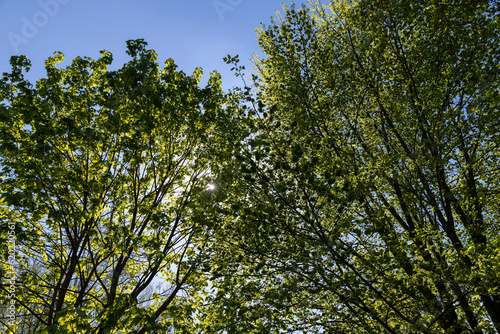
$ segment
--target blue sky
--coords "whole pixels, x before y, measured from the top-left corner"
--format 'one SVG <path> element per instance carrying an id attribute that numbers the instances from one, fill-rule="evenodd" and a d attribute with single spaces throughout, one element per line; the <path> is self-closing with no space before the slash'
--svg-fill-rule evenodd
<path id="1" fill-rule="evenodd" d="M 191 74 L 195 67 L 203 67 L 205 80 L 211 71 L 216 70 L 222 74 L 224 89 L 241 84 L 229 71 L 229 67 L 223 63 L 222 58 L 228 54 L 234 55 L 239 54 L 243 62 L 259 51 L 255 30 L 261 22 L 268 25 L 271 16 L 276 17 L 276 10 L 281 10 L 283 3 L 289 4 L 293 1 L 276 0 L 124 0 L 0 0 L 0 72 L 10 71 L 9 58 L 15 54 L 27 55 L 32 63 L 32 69 L 28 76 L 32 81 L 44 75 L 43 62 L 56 51 L 63 51 L 67 65 L 75 56 L 88 56 L 97 59 L 100 50 L 105 49 L 112 52 L 114 57 L 114 65 L 118 67 L 127 61 L 125 40 L 143 38 L 148 42 L 148 47 L 157 51 L 161 64 L 168 58 L 173 58 L 181 70 Z"/>

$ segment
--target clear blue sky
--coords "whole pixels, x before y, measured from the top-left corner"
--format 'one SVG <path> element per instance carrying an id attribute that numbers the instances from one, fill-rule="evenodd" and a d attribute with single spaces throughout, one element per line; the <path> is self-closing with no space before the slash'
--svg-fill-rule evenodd
<path id="1" fill-rule="evenodd" d="M 56 51 L 62 51 L 65 55 L 65 64 L 77 56 L 87 56 L 97 58 L 100 50 L 105 49 L 113 53 L 115 66 L 120 66 L 127 60 L 125 40 L 143 38 L 148 42 L 148 47 L 154 49 L 158 54 L 160 63 L 172 57 L 182 70 L 191 75 L 194 68 L 200 66 L 204 71 L 204 78 L 208 78 L 209 71 L 216 70 L 222 74 L 224 89 L 239 84 L 222 60 L 226 54 L 239 55 L 241 60 L 246 60 L 259 51 L 255 30 L 261 22 L 268 25 L 271 16 L 276 17 L 276 10 L 282 10 L 282 3 L 289 4 L 293 1 L 277 0 L 104 0 L 0 0 L 0 73 L 10 71 L 9 58 L 15 54 L 27 55 L 32 62 L 32 68 L 28 77 L 33 80 L 44 75 L 43 62 Z"/>

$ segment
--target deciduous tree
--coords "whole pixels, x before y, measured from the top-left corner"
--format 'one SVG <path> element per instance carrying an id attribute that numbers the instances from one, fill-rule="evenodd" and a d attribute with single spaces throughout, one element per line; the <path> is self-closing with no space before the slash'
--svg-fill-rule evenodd
<path id="1" fill-rule="evenodd" d="M 206 283 L 197 275 L 204 252 L 201 242 L 206 236 L 206 230 L 192 220 L 192 209 L 202 207 L 212 149 L 218 140 L 217 118 L 221 117 L 223 97 L 218 74 L 211 75 L 205 88 L 198 87 L 202 72 L 199 68 L 190 76 L 178 70 L 173 60 L 166 60 L 164 68 L 158 64 L 155 52 L 147 49 L 144 40 L 127 41 L 130 61 L 117 70 L 109 70 L 113 55 L 103 50 L 98 60 L 78 57 L 62 69 L 63 54 L 57 53 L 45 62 L 47 75 L 33 85 L 23 78 L 31 63 L 24 57 L 12 57 L 12 73 L 5 73 L 0 83 L 0 150 L 2 209 L 1 226 L 3 239 L 9 223 L 15 219 L 18 263 L 15 294 L 17 325 L 9 325 L 4 317 L 1 322 L 3 329 L 18 333 L 150 333 L 171 330 L 181 331 L 181 322 L 193 315 L 194 301 L 189 292 Z M 8 285 L 2 284 L 2 303 L 7 302 Z"/>
<path id="2" fill-rule="evenodd" d="M 500 40 L 498 3 L 490 1 L 358 1 L 337 1 L 286 10 L 285 15 L 260 31 L 259 42 L 266 56 L 256 61 L 255 88 L 241 91 L 242 124 L 246 124 L 247 135 L 233 158 L 227 189 L 223 189 L 212 217 L 222 216 L 213 249 L 218 252 L 213 267 L 215 292 L 212 305 L 203 310 L 207 328 L 221 332 L 387 333 L 500 333 L 499 181 L 500 117 L 499 70 Z"/>

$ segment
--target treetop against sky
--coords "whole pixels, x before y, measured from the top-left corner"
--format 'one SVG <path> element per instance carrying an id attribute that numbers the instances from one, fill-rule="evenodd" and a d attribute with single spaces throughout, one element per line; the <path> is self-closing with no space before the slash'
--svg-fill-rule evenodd
<path id="1" fill-rule="evenodd" d="M 112 0 L 108 1 L 56 0 L 1 0 L 0 6 L 0 73 L 9 70 L 8 62 L 11 55 L 26 55 L 34 63 L 30 78 L 37 78 L 43 76 L 43 61 L 55 51 L 62 51 L 69 60 L 79 56 L 97 57 L 100 50 L 106 49 L 114 54 L 116 66 L 126 62 L 124 42 L 130 39 L 145 38 L 153 49 L 165 57 L 175 59 L 181 69 L 190 72 L 200 66 L 208 72 L 216 69 L 226 77 L 227 89 L 236 83 L 229 71 L 223 64 L 222 58 L 229 53 L 240 54 L 243 60 L 250 59 L 253 52 L 258 52 L 255 30 L 261 22 L 267 24 L 276 11 L 282 9 L 282 2 L 290 5 L 291 1 L 271 0 L 240 0 L 172 1 L 150 0 L 142 2 Z"/>
<path id="2" fill-rule="evenodd" d="M 290 7 L 256 33 L 261 57 L 254 58 L 252 74 L 245 74 L 245 57 L 227 55 L 223 60 L 241 83 L 232 89 L 223 89 L 224 78 L 216 72 L 182 66 L 169 53 L 166 57 L 140 37 L 125 40 L 125 60 L 105 46 L 93 57 L 56 52 L 44 58 L 45 71 L 26 75 L 27 68 L 42 64 L 25 56 L 13 56 L 0 82 L 0 244 L 1 248 L 0 327 L 15 333 L 338 333 L 500 333 L 500 205 L 500 86 L 499 3 L 491 1 L 333 1 Z M 89 9 L 82 1 L 55 1 L 38 2 L 32 16 L 22 16 L 16 35 L 29 40 L 19 48 L 35 46 L 38 35 L 64 12 Z M 204 5 L 222 25 L 248 2 L 227 0 Z M 131 2 L 124 2 L 118 17 L 131 19 L 145 13 Z M 141 23 L 151 23 L 165 3 L 148 2 L 149 20 Z M 178 20 L 177 39 L 184 44 L 187 31 Z M 205 13 L 199 8 L 191 10 L 191 21 Z M 171 15 L 181 13 L 185 5 L 176 4 Z"/>

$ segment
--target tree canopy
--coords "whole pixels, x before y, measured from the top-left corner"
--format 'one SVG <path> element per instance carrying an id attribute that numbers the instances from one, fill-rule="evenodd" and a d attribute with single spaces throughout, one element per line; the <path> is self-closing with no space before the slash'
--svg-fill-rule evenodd
<path id="1" fill-rule="evenodd" d="M 6 232 L 8 220 L 15 220 L 18 265 L 16 281 L 17 333 L 112 333 L 125 332 L 146 333 L 171 328 L 178 318 L 188 317 L 193 310 L 188 292 L 199 285 L 195 273 L 201 264 L 202 247 L 193 244 L 206 238 L 206 230 L 193 221 L 192 202 L 203 205 L 212 147 L 217 139 L 216 120 L 221 111 L 222 94 L 218 74 L 211 75 L 206 88 L 200 88 L 201 68 L 189 76 L 178 70 L 170 58 L 161 69 L 154 51 L 146 49 L 144 40 L 128 41 L 128 53 L 132 59 L 119 70 L 108 70 L 113 55 L 104 51 L 98 60 L 76 57 L 68 67 L 58 68 L 64 57 L 59 53 L 46 61 L 47 77 L 39 80 L 34 86 L 24 79 L 23 72 L 29 69 L 29 61 L 24 57 L 12 57 L 12 73 L 4 75 L 1 82 L 1 130 L 2 204 L 4 209 L 1 228 Z"/>
<path id="2" fill-rule="evenodd" d="M 499 9 L 497 1 L 330 0 L 326 5 L 316 2 L 287 8 L 270 25 L 259 28 L 258 41 L 265 56 L 254 59 L 255 68 L 248 81 L 237 56 L 225 58 L 245 85 L 222 93 L 218 75 L 212 75 L 205 89 L 199 87 L 201 69 L 189 76 L 178 70 L 171 59 L 160 69 L 156 54 L 141 40 L 127 42 L 131 61 L 118 70 L 107 70 L 113 57 L 105 51 L 100 59 L 77 58 L 63 70 L 57 66 L 64 56 L 57 54 L 46 62 L 47 76 L 33 86 L 22 77 L 30 62 L 25 57 L 12 57 L 13 70 L 0 81 L 1 230 L 6 234 L 10 222 L 15 221 L 19 265 L 16 283 L 17 333 L 156 333 L 445 333 L 500 333 L 500 164 Z M 1 300 L 6 306 L 8 288 L 3 277 Z"/>
<path id="3" fill-rule="evenodd" d="M 214 314 L 212 321 L 229 332 L 380 333 L 500 333 L 499 228 L 499 46 L 498 4 L 490 2 L 400 1 L 359 0 L 289 8 L 279 20 L 259 31 L 259 43 L 266 56 L 255 61 L 254 96 L 246 99 L 255 105 L 242 115 L 248 130 L 230 168 L 238 170 L 217 206 L 223 216 L 214 246 L 216 253 L 215 285 L 218 289 L 208 313 Z"/>

